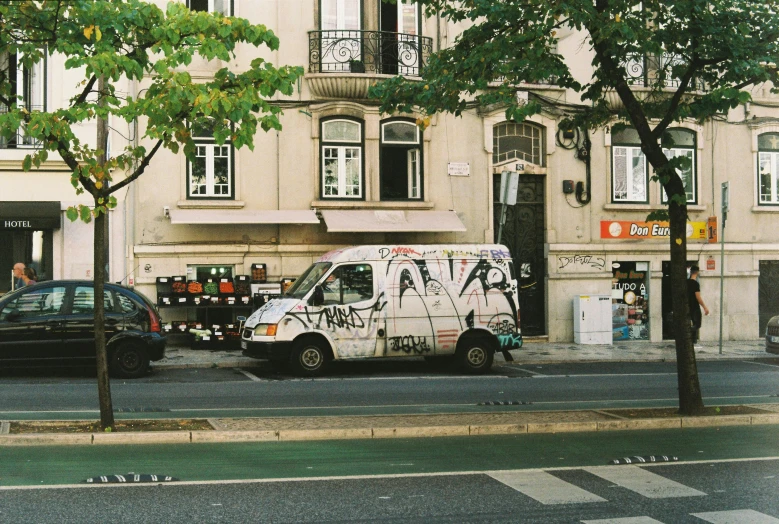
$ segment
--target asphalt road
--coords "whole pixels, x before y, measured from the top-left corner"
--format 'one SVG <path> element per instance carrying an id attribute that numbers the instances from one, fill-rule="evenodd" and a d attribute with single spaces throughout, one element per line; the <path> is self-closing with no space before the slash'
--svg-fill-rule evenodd
<path id="1" fill-rule="evenodd" d="M 183 522 L 533 522 L 556 523 L 588 522 L 611 518 L 606 523 L 779 523 L 779 446 L 773 426 L 659 431 L 566 434 L 369 441 L 346 441 L 168 446 L 119 446 L 58 448 L 28 447 L 6 449 L 0 467 L 0 519 L 7 522 Z M 82 481 L 90 476 L 132 472 L 174 475 L 181 481 L 162 484 L 85 486 Z M 681 462 L 643 466 L 606 466 L 609 458 L 654 452 L 678 454 Z"/>
<path id="2" fill-rule="evenodd" d="M 113 407 L 123 413 L 145 412 L 149 416 L 242 416 L 389 413 L 440 413 L 491 409 L 520 410 L 577 409 L 643 406 L 678 406 L 676 369 L 674 363 L 608 363 L 533 365 L 502 364 L 488 376 L 468 377 L 434 369 L 422 362 L 405 362 L 393 366 L 351 365 L 343 366 L 330 376 L 316 379 L 301 379 L 259 368 L 249 370 L 229 369 L 158 370 L 139 380 L 111 380 Z M 18 370 L 0 375 L 0 419 L 79 418 L 97 410 L 96 385 L 88 370 Z M 705 403 L 711 405 L 776 402 L 779 397 L 779 364 L 762 361 L 706 361 L 698 364 Z"/>

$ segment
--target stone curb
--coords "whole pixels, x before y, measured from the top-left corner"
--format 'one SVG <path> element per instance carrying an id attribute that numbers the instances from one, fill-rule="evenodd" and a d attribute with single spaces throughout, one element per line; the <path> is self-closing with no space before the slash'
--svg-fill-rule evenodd
<path id="1" fill-rule="evenodd" d="M 403 438 L 531 434 L 662 429 L 678 429 L 707 427 L 779 424 L 779 414 L 770 414 L 712 416 L 578 422 L 468 425 L 371 427 L 363 428 L 331 428 L 268 430 L 169 431 L 79 434 L 32 433 L 28 434 L 0 434 L 0 446 L 81 445 L 166 444 L 250 442 L 272 442 Z"/>

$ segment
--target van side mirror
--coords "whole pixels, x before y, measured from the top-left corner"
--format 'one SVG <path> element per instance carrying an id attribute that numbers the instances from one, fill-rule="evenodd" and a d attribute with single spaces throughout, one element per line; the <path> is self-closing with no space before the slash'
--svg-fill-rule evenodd
<path id="1" fill-rule="evenodd" d="M 237 315 L 236 320 L 240 322 L 245 322 L 247 317 L 243 316 L 238 316 Z"/>
<path id="2" fill-rule="evenodd" d="M 308 301 L 308 304 L 312 306 L 321 306 L 324 302 L 324 293 L 322 288 L 320 285 L 316 285 L 311 296 Z"/>

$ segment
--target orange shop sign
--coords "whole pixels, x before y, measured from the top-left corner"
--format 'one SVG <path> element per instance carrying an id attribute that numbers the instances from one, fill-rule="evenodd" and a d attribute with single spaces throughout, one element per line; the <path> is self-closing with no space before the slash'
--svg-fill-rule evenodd
<path id="1" fill-rule="evenodd" d="M 670 233 L 669 223 L 654 221 L 649 222 L 637 221 L 615 221 L 603 220 L 601 223 L 601 239 L 647 239 L 668 238 Z M 687 222 L 687 239 L 707 239 L 707 222 Z"/>

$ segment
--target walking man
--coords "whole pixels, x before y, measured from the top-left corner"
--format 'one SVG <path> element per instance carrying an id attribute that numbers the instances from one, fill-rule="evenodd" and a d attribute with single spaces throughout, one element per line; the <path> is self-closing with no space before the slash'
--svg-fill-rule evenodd
<path id="1" fill-rule="evenodd" d="M 697 345 L 699 332 L 702 322 L 701 306 L 705 315 L 709 316 L 709 311 L 702 298 L 700 290 L 700 286 L 698 281 L 699 273 L 699 268 L 696 264 L 690 267 L 690 275 L 687 281 L 688 300 L 691 320 L 692 324 L 692 340 L 696 350 L 701 348 Z"/>

